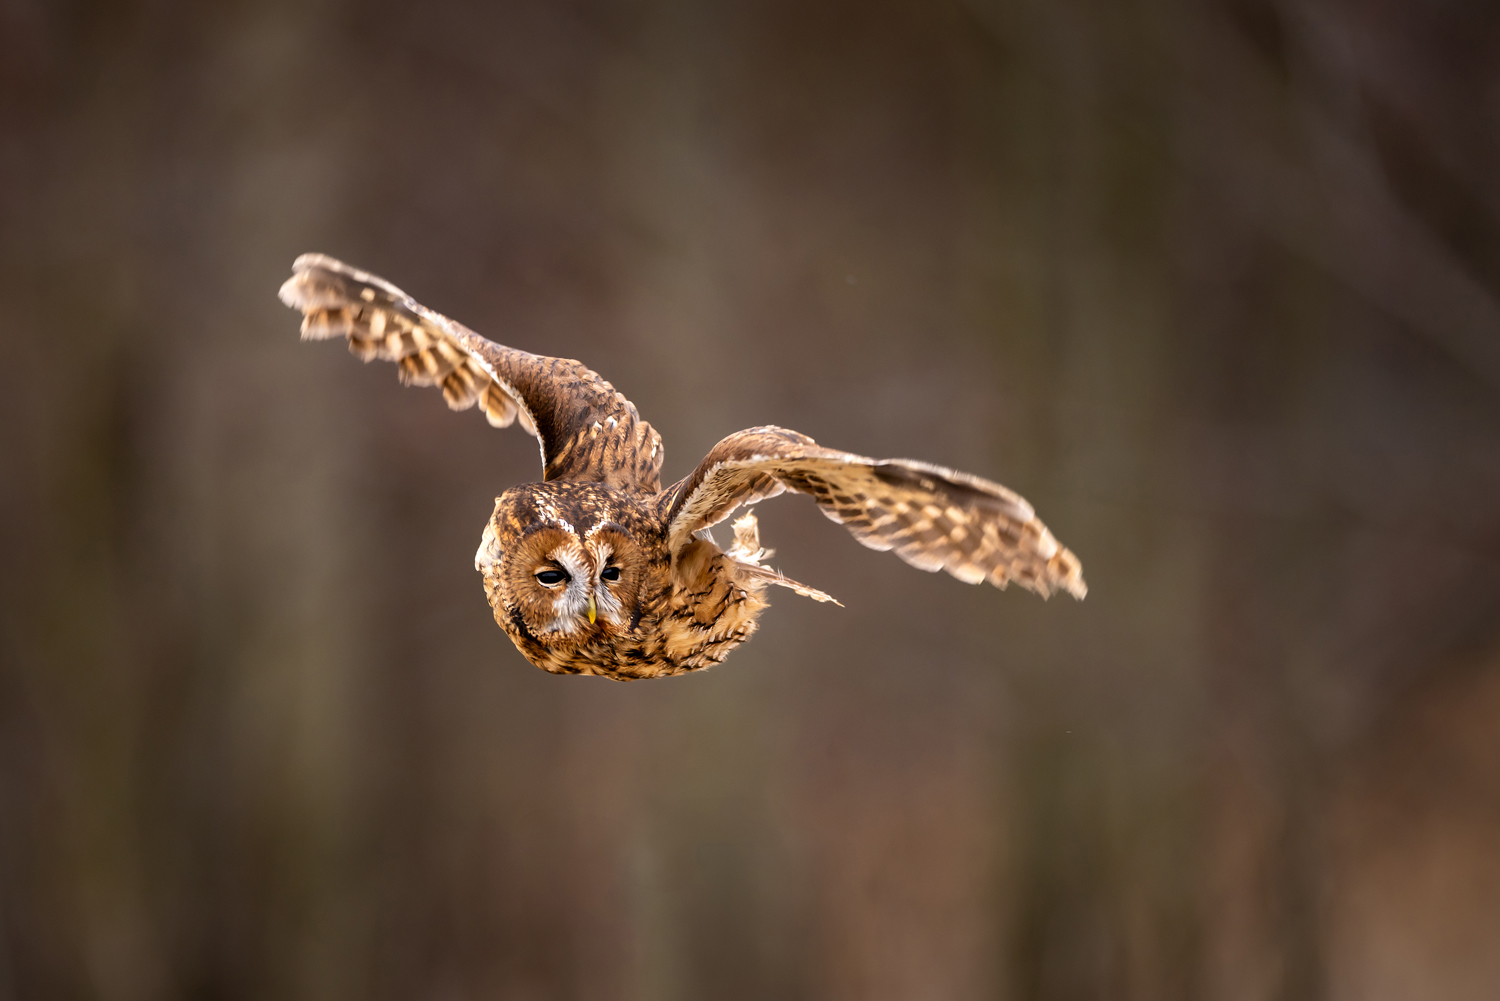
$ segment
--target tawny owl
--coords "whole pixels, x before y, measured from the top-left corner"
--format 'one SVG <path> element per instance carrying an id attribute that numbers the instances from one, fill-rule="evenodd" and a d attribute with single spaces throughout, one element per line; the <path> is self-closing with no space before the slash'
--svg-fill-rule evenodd
<path id="1" fill-rule="evenodd" d="M 519 424 L 540 443 L 543 482 L 511 487 L 499 497 L 474 559 L 496 620 L 527 659 L 548 672 L 592 674 L 623 680 L 671 676 L 716 665 L 754 632 L 771 584 L 824 602 L 832 598 L 766 567 L 753 512 L 733 522 L 733 545 L 721 550 L 708 530 L 740 508 L 789 491 L 812 495 L 821 512 L 871 549 L 889 550 L 923 571 L 945 570 L 964 582 L 1019 583 L 1045 597 L 1059 589 L 1081 598 L 1087 593 L 1078 559 L 1056 541 L 1025 500 L 1005 487 L 965 473 L 911 460 L 878 460 L 821 447 L 805 434 L 769 426 L 740 431 L 720 441 L 689 476 L 663 489 L 658 478 L 664 452 L 658 434 L 614 387 L 577 361 L 538 356 L 497 344 L 420 305 L 391 284 L 323 255 L 300 256 L 279 297 L 303 314 L 303 338 L 346 337 L 354 355 L 397 362 L 403 383 L 439 387 L 455 411 L 478 405 L 492 426 Z"/>

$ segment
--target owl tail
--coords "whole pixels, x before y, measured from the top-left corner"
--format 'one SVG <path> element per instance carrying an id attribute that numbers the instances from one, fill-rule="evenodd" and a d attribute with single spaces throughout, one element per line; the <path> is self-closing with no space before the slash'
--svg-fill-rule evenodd
<path id="1" fill-rule="evenodd" d="M 772 568 L 761 565 L 760 560 L 772 556 L 774 551 L 761 548 L 758 535 L 758 520 L 752 511 L 733 522 L 734 542 L 726 554 L 732 558 L 743 575 L 749 578 L 788 588 L 799 594 L 821 602 L 832 602 L 842 608 L 841 603 L 825 592 L 800 583 L 786 577 Z"/>

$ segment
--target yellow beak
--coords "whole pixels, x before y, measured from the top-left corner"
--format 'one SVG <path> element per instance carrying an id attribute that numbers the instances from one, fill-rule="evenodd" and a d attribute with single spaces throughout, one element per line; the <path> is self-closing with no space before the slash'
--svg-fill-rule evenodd
<path id="1" fill-rule="evenodd" d="M 597 615 L 595 598 L 591 595 L 590 597 L 588 609 L 588 618 L 590 623 L 595 624 Z"/>

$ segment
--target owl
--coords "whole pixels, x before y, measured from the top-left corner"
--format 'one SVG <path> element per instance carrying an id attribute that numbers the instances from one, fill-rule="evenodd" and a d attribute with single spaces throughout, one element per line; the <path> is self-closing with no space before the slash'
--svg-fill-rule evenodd
<path id="1" fill-rule="evenodd" d="M 279 298 L 302 315 L 303 339 L 345 338 L 359 359 L 392 361 L 405 384 L 439 387 L 450 409 L 478 407 L 493 427 L 519 426 L 539 442 L 542 481 L 509 488 L 498 497 L 474 559 L 496 620 L 525 658 L 546 671 L 630 680 L 680 675 L 717 664 L 754 633 L 770 587 L 779 586 L 821 602 L 834 599 L 767 566 L 753 511 L 732 522 L 732 543 L 722 549 L 709 530 L 743 508 L 789 491 L 811 496 L 822 513 L 871 549 L 888 550 L 922 571 L 944 570 L 965 583 L 1020 584 L 1045 597 L 1061 589 L 1080 599 L 1087 593 L 1079 560 L 1056 540 L 1021 496 L 989 480 L 916 460 L 869 458 L 820 446 L 805 434 L 769 425 L 733 433 L 715 445 L 688 476 L 664 488 L 659 481 L 664 452 L 659 436 L 622 394 L 578 361 L 535 355 L 498 344 L 421 305 L 386 281 L 320 254 L 299 256 Z"/>

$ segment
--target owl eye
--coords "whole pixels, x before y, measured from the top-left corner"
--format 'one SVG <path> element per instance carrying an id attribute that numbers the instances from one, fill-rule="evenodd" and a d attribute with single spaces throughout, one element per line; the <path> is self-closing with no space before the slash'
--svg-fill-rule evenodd
<path id="1" fill-rule="evenodd" d="M 547 569 L 536 572 L 535 576 L 538 582 L 545 586 L 552 587 L 566 582 L 569 578 L 568 574 L 563 571 L 554 569 Z"/>
<path id="2" fill-rule="evenodd" d="M 620 579 L 621 572 L 619 568 L 615 566 L 608 566 L 601 573 L 601 579 L 608 582 L 614 582 Z"/>

